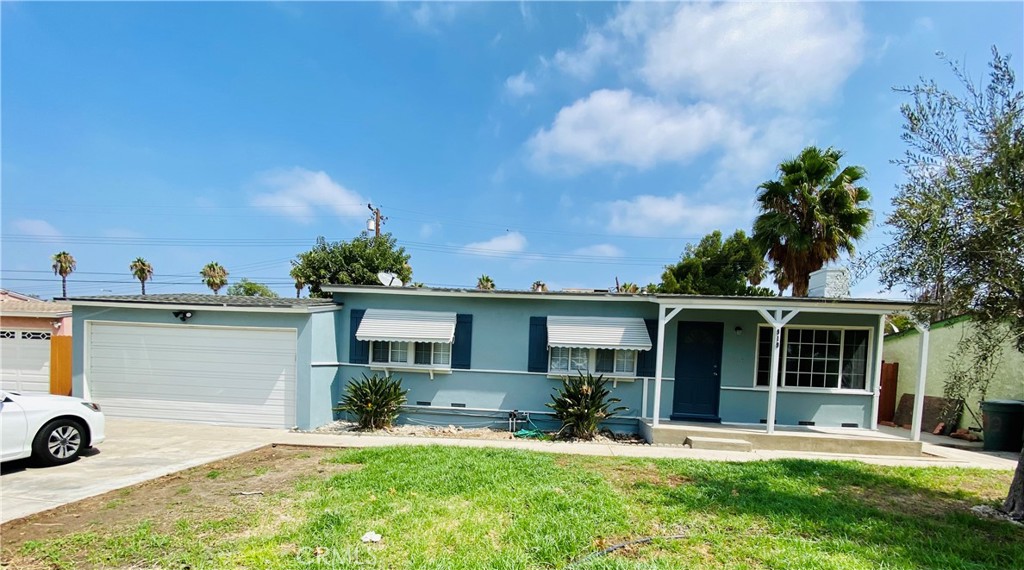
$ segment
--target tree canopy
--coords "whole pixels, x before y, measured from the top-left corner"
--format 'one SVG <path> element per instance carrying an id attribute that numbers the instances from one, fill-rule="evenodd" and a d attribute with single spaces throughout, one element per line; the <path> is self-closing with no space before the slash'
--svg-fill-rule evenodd
<path id="1" fill-rule="evenodd" d="M 855 242 L 863 236 L 874 214 L 865 206 L 870 197 L 868 189 L 857 184 L 867 175 L 865 169 L 859 166 L 839 167 L 844 152 L 833 148 L 823 150 L 809 145 L 797 157 L 779 164 L 779 179 L 763 182 L 759 187 L 757 198 L 761 212 L 754 221 L 752 239 L 772 263 L 776 283 L 781 291 L 792 285 L 794 296 L 807 296 L 810 273 L 820 269 L 828 262 L 837 260 L 842 252 L 854 254 Z"/>
<path id="2" fill-rule="evenodd" d="M 896 88 L 911 100 L 900 107 L 904 118 L 902 138 L 909 148 L 896 163 L 903 167 L 905 178 L 893 200 L 894 211 L 887 220 L 892 243 L 875 254 L 882 283 L 890 288 L 898 287 L 920 300 L 932 303 L 920 307 L 918 316 L 933 319 L 958 314 L 970 315 L 975 325 L 972 334 L 964 336 L 949 357 L 949 376 L 944 387 L 945 398 L 969 404 L 969 399 L 983 400 L 998 359 L 1009 344 L 1024 352 L 1024 94 L 1017 89 L 1010 59 L 994 49 L 987 79 L 976 85 L 961 65 L 947 61 L 960 87 L 955 92 L 939 86 L 934 80 L 923 80 L 915 86 Z M 1024 519 L 1024 449 L 1003 508 L 1016 519 Z"/>
<path id="3" fill-rule="evenodd" d="M 398 247 L 394 237 L 389 232 L 375 237 L 363 233 L 349 241 L 328 242 L 324 237 L 318 237 L 316 244 L 311 250 L 298 254 L 296 259 L 291 262 L 293 267 L 291 277 L 309 286 L 311 297 L 327 298 L 331 295 L 322 291 L 322 286 L 332 284 L 355 285 L 380 285 L 377 274 L 381 272 L 393 273 L 406 284 L 412 279 L 412 269 L 408 263 L 410 256 L 403 247 Z"/>
<path id="4" fill-rule="evenodd" d="M 898 89 L 912 100 L 901 107 L 905 122 L 902 137 L 909 147 L 902 159 L 895 161 L 903 167 L 905 178 L 893 200 L 894 211 L 887 220 L 892 244 L 877 253 L 882 283 L 890 288 L 899 287 L 917 299 L 934 303 L 930 309 L 933 318 L 969 313 L 980 321 L 1000 320 L 1012 325 L 1018 350 L 1024 351 L 1024 95 L 1015 87 L 1015 77 L 1009 60 L 994 49 L 987 84 L 975 85 L 960 66 L 949 63 L 962 89 L 956 93 L 940 87 L 934 80 Z"/>
<path id="5" fill-rule="evenodd" d="M 151 264 L 142 257 L 139 257 L 131 262 L 129 268 L 133 276 L 140 281 L 141 287 L 141 294 L 146 295 L 145 283 L 152 278 L 154 272 Z"/>
<path id="6" fill-rule="evenodd" d="M 733 235 L 723 241 L 721 232 L 716 230 L 706 236 L 697 244 L 687 245 L 679 263 L 667 267 L 662 277 L 662 282 L 657 288 L 658 292 L 677 294 L 769 296 L 773 294 L 769 289 L 757 286 L 764 274 L 766 264 L 760 251 L 742 230 L 736 230 Z"/>
<path id="7" fill-rule="evenodd" d="M 218 294 L 219 290 L 227 284 L 228 271 L 222 265 L 217 262 L 210 262 L 203 267 L 199 273 L 206 285 L 213 291 L 215 295 Z"/>
<path id="8" fill-rule="evenodd" d="M 229 286 L 227 290 L 227 295 L 236 296 L 246 296 L 272 298 L 277 298 L 278 294 L 264 284 L 257 282 L 250 281 L 243 277 L 241 280 Z"/>
<path id="9" fill-rule="evenodd" d="M 54 274 L 60 276 L 62 280 L 62 297 L 67 298 L 67 278 L 76 268 L 76 261 L 74 257 L 66 251 L 60 251 L 52 256 Z"/>

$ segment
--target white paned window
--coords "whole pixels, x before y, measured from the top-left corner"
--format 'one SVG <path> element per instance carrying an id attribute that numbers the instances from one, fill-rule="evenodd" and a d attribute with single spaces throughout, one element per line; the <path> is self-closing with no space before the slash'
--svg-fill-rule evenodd
<path id="1" fill-rule="evenodd" d="M 549 373 L 561 373 L 593 370 L 596 374 L 618 375 L 630 377 L 635 376 L 637 356 L 638 352 L 634 350 L 612 349 L 599 349 L 559 347 L 550 347 Z"/>
<path id="2" fill-rule="evenodd" d="M 451 354 L 451 343 L 439 343 L 384 341 L 371 341 L 371 363 L 387 364 L 419 368 L 450 368 Z"/>
<path id="3" fill-rule="evenodd" d="M 390 342 L 390 362 L 408 362 L 408 343 L 402 342 Z"/>
<path id="4" fill-rule="evenodd" d="M 550 347 L 550 357 L 549 370 L 553 372 L 567 372 L 569 369 L 569 357 L 570 349 L 567 347 Z"/>
<path id="5" fill-rule="evenodd" d="M 24 340 L 50 340 L 52 334 L 48 332 L 32 332 L 22 332 L 21 337 Z"/>
<path id="6" fill-rule="evenodd" d="M 783 329 L 783 337 L 779 365 L 779 385 L 787 387 L 845 389 L 865 390 L 867 386 L 867 364 L 869 341 L 869 330 L 863 329 L 815 328 L 787 327 Z M 759 327 L 757 366 L 754 385 L 768 386 L 770 375 L 771 345 L 772 327 Z"/>

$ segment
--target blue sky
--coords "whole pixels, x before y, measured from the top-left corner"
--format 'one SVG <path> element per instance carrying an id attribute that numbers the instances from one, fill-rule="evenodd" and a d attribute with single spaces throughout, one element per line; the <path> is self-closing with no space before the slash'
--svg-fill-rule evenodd
<path id="1" fill-rule="evenodd" d="M 79 263 L 68 284 L 70 295 L 139 292 L 127 266 L 136 256 L 148 259 L 156 271 L 148 293 L 203 292 L 198 270 L 213 259 L 228 268 L 230 283 L 246 276 L 291 296 L 288 262 L 320 236 L 348 240 L 366 227 L 368 201 L 382 208 L 388 230 L 411 252 L 414 280 L 437 286 L 471 286 L 485 272 L 502 288 L 526 288 L 538 278 L 553 288 L 613 286 L 615 281 L 658 282 L 664 265 L 676 261 L 685 246 L 712 230 L 750 229 L 756 185 L 774 176 L 775 166 L 809 144 L 843 148 L 849 162 L 866 166 L 877 220 L 861 250 L 885 243 L 884 219 L 901 172 L 889 161 L 901 155 L 899 104 L 905 99 L 890 88 L 931 76 L 950 86 L 953 79 L 935 51 L 964 62 L 974 78 L 985 72 L 992 44 L 1010 54 L 1024 78 L 1024 4 L 1008 3 L 655 4 L 571 3 L 2 3 L 2 14 L 2 286 L 48 298 L 61 294 L 48 257 L 68 249 Z M 854 288 L 859 296 L 887 296 L 870 277 Z"/>

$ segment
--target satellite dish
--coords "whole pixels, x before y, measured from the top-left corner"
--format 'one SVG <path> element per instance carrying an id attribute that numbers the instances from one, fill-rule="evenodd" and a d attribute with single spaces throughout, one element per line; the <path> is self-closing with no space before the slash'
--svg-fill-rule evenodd
<path id="1" fill-rule="evenodd" d="M 390 287 L 401 287 L 404 285 L 401 279 L 398 278 L 396 274 L 388 272 L 379 272 L 377 276 L 382 285 Z"/>

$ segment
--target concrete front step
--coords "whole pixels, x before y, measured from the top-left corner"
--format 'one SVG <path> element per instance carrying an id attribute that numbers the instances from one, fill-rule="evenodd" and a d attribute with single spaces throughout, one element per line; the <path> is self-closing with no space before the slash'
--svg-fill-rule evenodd
<path id="1" fill-rule="evenodd" d="M 696 436 L 687 436 L 683 445 L 687 445 L 692 449 L 718 450 L 721 451 L 736 451 L 749 452 L 753 450 L 753 446 L 751 442 L 745 440 Z"/>

